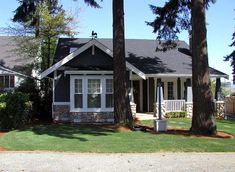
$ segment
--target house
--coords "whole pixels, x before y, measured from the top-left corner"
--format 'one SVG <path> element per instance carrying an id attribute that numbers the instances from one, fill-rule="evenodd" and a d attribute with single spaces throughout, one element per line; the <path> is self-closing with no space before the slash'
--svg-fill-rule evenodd
<path id="1" fill-rule="evenodd" d="M 53 112 L 52 116 L 55 121 L 60 121 L 88 123 L 105 122 L 114 122 L 113 113 L 113 68 L 112 39 L 99 39 L 59 38 L 54 60 L 54 64 L 40 75 L 41 79 L 48 77 L 53 79 Z M 156 40 L 149 40 L 125 39 L 126 53 L 126 65 L 129 78 L 129 90 L 132 109 L 138 112 L 154 112 L 154 104 L 157 100 L 157 83 L 161 83 L 163 92 L 163 98 L 166 100 L 185 100 L 188 96 L 191 85 L 192 71 L 192 60 L 190 56 L 189 46 L 183 41 L 179 41 L 176 48 L 165 52 L 155 51 L 159 44 Z M 226 74 L 210 67 L 210 76 L 216 78 L 218 84 L 221 77 L 229 77 Z M 217 91 L 220 90 L 218 86 Z"/>
<path id="2" fill-rule="evenodd" d="M 14 37 L 10 36 L 0 36 L 0 92 L 4 91 L 11 90 L 19 86 L 22 81 L 30 74 L 26 65 L 32 63 L 32 59 L 27 59 L 23 56 L 20 55 L 15 52 L 17 46 L 14 40 Z"/>
<path id="3" fill-rule="evenodd" d="M 14 89 L 19 86 L 24 79 L 28 77 L 29 76 L 27 76 L 21 73 L 17 72 L 16 72 L 12 70 L 0 65 L 0 92 L 6 91 L 10 91 Z"/>

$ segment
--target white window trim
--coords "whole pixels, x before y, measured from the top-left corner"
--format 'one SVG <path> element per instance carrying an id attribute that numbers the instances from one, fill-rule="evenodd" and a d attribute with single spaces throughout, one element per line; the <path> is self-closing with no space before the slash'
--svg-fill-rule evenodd
<path id="1" fill-rule="evenodd" d="M 162 78 L 162 82 L 164 83 L 164 96 L 163 94 L 164 100 L 168 100 L 168 82 L 173 82 L 173 95 L 175 100 L 176 100 L 178 95 L 177 94 L 177 78 Z M 181 88 L 182 90 L 182 87 Z"/>
<path id="2" fill-rule="evenodd" d="M 90 76 L 84 75 L 70 75 L 70 104 L 71 104 L 70 108 L 70 112 L 113 112 L 114 110 L 114 108 L 106 108 L 105 102 L 106 102 L 105 98 L 106 92 L 106 87 L 105 80 L 108 79 L 113 79 L 113 76 L 103 75 L 88 75 Z M 88 108 L 87 102 L 88 88 L 88 79 L 100 79 L 101 81 L 101 108 Z M 82 79 L 82 83 L 83 87 L 82 89 L 83 97 L 83 108 L 75 108 L 74 100 L 74 96 L 75 92 L 74 85 L 75 79 Z"/>

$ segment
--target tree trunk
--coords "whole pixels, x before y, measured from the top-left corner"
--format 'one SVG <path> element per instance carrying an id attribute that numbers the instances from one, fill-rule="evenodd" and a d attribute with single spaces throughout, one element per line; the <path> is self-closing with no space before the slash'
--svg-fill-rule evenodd
<path id="1" fill-rule="evenodd" d="M 211 93 L 209 78 L 208 56 L 207 45 L 206 30 L 205 9 L 205 5 L 204 0 L 192 0 L 192 12 L 191 10 L 192 16 L 192 67 L 193 97 L 193 114 L 191 131 L 194 133 L 211 135 L 216 133 L 216 127 L 214 113 L 215 113 L 214 108 L 212 92 Z"/>
<path id="2" fill-rule="evenodd" d="M 124 11 L 123 0 L 113 0 L 113 55 L 114 77 L 114 113 L 115 123 L 124 123 L 129 125 L 129 127 L 132 127 L 133 119 L 130 107 L 130 104 L 128 92 L 128 84 L 126 78 L 126 69 L 125 48 L 124 27 Z"/>

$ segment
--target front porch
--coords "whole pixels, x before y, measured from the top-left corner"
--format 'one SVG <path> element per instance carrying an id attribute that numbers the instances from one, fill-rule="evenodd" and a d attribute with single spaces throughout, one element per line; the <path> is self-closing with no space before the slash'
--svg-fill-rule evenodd
<path id="1" fill-rule="evenodd" d="M 158 96 L 159 92 L 158 85 L 161 85 L 160 91 L 161 89 L 161 106 L 162 114 L 164 115 L 169 112 L 185 112 L 187 117 L 192 117 L 193 106 L 192 97 L 192 86 L 191 77 L 187 76 L 175 77 L 163 76 L 165 77 L 149 77 L 145 80 L 141 79 L 134 75 L 133 75 L 131 79 L 132 84 L 132 91 L 131 95 L 134 96 L 130 98 L 136 105 L 136 113 L 151 113 L 156 117 L 158 114 L 159 99 Z M 224 103 L 221 99 L 221 87 L 220 80 L 219 76 L 216 80 L 216 88 L 214 103 L 216 114 L 217 116 L 222 117 L 224 116 Z"/>

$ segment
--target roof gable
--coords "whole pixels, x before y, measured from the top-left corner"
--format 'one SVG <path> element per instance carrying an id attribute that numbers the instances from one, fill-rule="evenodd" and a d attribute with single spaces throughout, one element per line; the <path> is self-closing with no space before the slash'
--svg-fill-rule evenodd
<path id="1" fill-rule="evenodd" d="M 95 46 L 107 54 L 111 57 L 113 57 L 113 52 L 108 48 L 104 45 L 95 39 L 92 39 L 85 44 L 84 44 L 79 48 L 75 51 L 68 55 L 64 58 L 59 61 L 49 68 L 42 73 L 41 74 L 39 77 L 39 79 L 42 79 L 59 68 L 67 63 L 79 55 L 83 52 L 90 48 L 90 47 Z M 126 65 L 128 69 L 134 72 L 138 75 L 144 79 L 146 78 L 144 73 L 138 69 L 128 62 L 126 62 Z"/>

